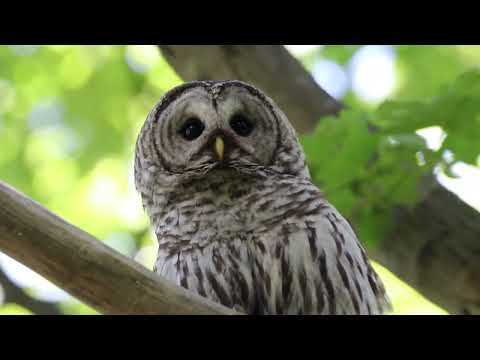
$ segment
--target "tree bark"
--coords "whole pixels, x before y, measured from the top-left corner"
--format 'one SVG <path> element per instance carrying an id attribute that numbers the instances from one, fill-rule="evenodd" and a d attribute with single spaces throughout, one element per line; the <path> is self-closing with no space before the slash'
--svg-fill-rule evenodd
<path id="1" fill-rule="evenodd" d="M 453 314 L 480 314 L 480 214 L 434 180 L 430 184 L 430 189 L 419 204 L 411 212 L 400 208 L 393 214 L 396 224 L 394 230 L 377 247 L 368 249 L 372 258 L 388 268 L 430 300 Z M 321 116 L 329 114 L 335 115 L 342 106 L 318 86 L 307 72 L 282 46 L 254 46 L 250 45 L 216 46 L 212 45 L 206 46 L 158 45 L 164 56 L 181 77 L 186 80 L 215 79 L 233 79 L 246 81 L 258 86 L 271 96 L 286 113 L 299 133 L 304 133 L 312 130 Z"/>
<path id="2" fill-rule="evenodd" d="M 67 223 L 27 197 L 8 186 L 0 182 L 0 250 L 24 264 L 80 300 L 102 313 L 109 314 L 236 314 L 230 310 L 173 284 L 137 263 L 112 249 L 81 230 Z"/>
<path id="3" fill-rule="evenodd" d="M 369 249 L 372 257 L 415 288 L 427 298 L 445 309 L 452 314 L 480 314 L 480 213 L 466 204 L 454 194 L 450 192 L 437 183 L 433 183 L 432 189 L 412 211 L 400 208 L 394 210 L 394 216 L 397 225 L 388 237 L 375 248 Z"/>

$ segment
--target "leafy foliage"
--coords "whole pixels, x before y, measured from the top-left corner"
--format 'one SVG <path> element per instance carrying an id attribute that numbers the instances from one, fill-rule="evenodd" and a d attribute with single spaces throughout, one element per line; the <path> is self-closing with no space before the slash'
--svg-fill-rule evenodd
<path id="1" fill-rule="evenodd" d="M 422 198 L 418 188 L 422 178 L 431 174 L 436 165 L 448 170 L 457 160 L 475 165 L 480 151 L 480 70 L 471 70 L 461 75 L 450 85 L 442 88 L 435 97 L 413 101 L 386 101 L 373 111 L 346 110 L 342 112 L 340 118 L 326 118 L 321 121 L 314 134 L 307 136 L 302 139 L 314 180 L 321 186 L 333 204 L 357 223 L 362 238 L 372 246 L 383 237 L 390 228 L 391 209 L 397 206 L 413 206 Z M 429 148 L 424 138 L 417 134 L 418 130 L 435 126 L 441 127 L 446 134 L 446 138 L 437 149 Z M 446 149 L 453 153 L 455 161 L 447 161 L 442 155 Z"/>
<path id="2" fill-rule="evenodd" d="M 131 181 L 134 143 L 141 126 L 152 105 L 170 88 L 180 83 L 179 79 L 163 59 L 156 47 L 114 46 L 38 46 L 25 54 L 18 46 L 0 46 L 0 180 L 10 184 L 75 225 L 87 231 L 127 255 L 133 256 L 144 247 L 153 246 L 153 240 L 148 230 L 148 223 Z M 94 311 L 75 301 L 69 301 L 62 306 L 64 313 L 94 313 Z M 150 259 L 145 257 L 145 266 L 150 266 Z"/>

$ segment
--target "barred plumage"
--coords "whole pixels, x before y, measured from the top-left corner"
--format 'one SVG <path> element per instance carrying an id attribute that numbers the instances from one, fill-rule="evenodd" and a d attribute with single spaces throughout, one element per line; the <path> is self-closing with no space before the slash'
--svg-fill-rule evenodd
<path id="1" fill-rule="evenodd" d="M 208 82 L 190 82 L 171 90 L 150 113 L 137 141 L 135 164 L 135 181 L 155 231 L 159 244 L 156 272 L 182 286 L 220 303 L 249 314 L 380 314 L 390 307 L 383 285 L 368 261 L 367 255 L 349 224 L 325 198 L 311 181 L 304 154 L 293 129 L 283 113 L 273 101 L 253 86 L 238 81 Z"/>

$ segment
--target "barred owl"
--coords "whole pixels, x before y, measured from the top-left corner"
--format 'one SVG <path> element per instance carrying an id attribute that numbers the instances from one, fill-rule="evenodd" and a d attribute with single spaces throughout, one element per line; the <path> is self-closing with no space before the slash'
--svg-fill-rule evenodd
<path id="1" fill-rule="evenodd" d="M 247 314 L 381 314 L 390 307 L 383 284 L 371 266 L 365 251 L 349 224 L 312 182 L 305 160 L 305 156 L 294 130 L 284 114 L 270 98 L 253 86 L 239 81 L 197 81 L 184 84 L 169 91 L 149 114 L 137 140 L 135 156 L 135 184 L 154 229 L 159 245 L 154 271 L 181 286 L 219 303 Z"/>

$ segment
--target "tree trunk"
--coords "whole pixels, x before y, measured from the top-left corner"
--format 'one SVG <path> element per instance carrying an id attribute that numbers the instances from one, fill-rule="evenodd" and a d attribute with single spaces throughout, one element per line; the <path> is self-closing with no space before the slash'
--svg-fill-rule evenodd
<path id="1" fill-rule="evenodd" d="M 453 314 L 480 314 L 480 214 L 432 179 L 429 192 L 413 211 L 397 209 L 394 216 L 396 226 L 390 235 L 383 240 L 376 248 L 369 249 L 372 258 L 388 268 L 432 301 Z M 292 57 L 283 46 L 223 45 L 196 46 L 174 45 L 158 45 L 164 56 L 184 80 L 229 79 L 242 80 L 254 84 L 271 96 L 286 113 L 299 133 L 304 133 L 312 130 L 322 115 L 336 114 L 342 106 L 318 86 L 297 60 Z"/>

